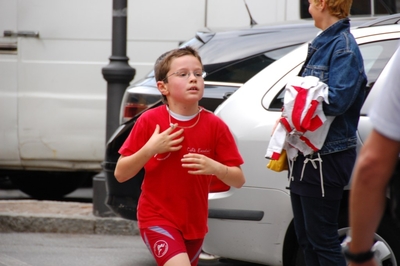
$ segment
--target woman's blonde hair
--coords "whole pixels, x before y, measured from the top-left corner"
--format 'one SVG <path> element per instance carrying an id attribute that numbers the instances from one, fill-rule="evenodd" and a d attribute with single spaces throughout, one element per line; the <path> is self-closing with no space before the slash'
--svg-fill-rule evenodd
<path id="1" fill-rule="evenodd" d="M 340 19 L 346 18 L 350 15 L 350 11 L 352 4 L 353 0 L 326 0 L 327 7 L 329 11 L 330 14 Z M 322 0 L 313 0 L 315 4 L 320 4 Z"/>

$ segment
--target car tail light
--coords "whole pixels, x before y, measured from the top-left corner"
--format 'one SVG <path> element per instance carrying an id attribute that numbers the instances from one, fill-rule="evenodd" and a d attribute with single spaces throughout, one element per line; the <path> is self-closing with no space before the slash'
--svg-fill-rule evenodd
<path id="1" fill-rule="evenodd" d="M 121 124 L 126 122 L 141 112 L 147 109 L 152 105 L 159 101 L 161 99 L 161 95 L 157 93 L 157 94 L 134 93 L 127 90 L 124 95 L 121 105 L 120 116 L 120 122 Z"/>
<path id="2" fill-rule="evenodd" d="M 215 176 L 213 176 L 211 182 L 210 187 L 210 191 L 211 193 L 222 192 L 228 191 L 230 188 L 231 187 L 227 185 Z"/>
<path id="3" fill-rule="evenodd" d="M 126 103 L 123 112 L 123 117 L 124 121 L 127 121 L 135 116 L 135 115 L 148 108 L 148 105 L 141 103 Z"/>

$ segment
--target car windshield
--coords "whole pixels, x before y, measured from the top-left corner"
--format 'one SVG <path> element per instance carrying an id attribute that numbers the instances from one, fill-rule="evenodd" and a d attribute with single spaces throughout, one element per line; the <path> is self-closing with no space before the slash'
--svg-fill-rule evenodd
<path id="1" fill-rule="evenodd" d="M 202 45 L 204 45 L 204 44 L 197 36 L 183 43 L 178 47 L 181 47 L 190 46 L 198 50 L 199 50 Z M 146 78 L 154 78 L 154 70 L 153 70 L 148 74 L 147 74 Z"/>

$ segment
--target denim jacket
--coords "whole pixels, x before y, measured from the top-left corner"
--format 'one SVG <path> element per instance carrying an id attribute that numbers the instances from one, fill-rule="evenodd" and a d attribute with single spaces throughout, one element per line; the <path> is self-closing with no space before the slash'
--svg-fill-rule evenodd
<path id="1" fill-rule="evenodd" d="M 320 151 L 321 155 L 342 151 L 351 148 L 356 147 L 357 143 L 356 132 L 362 105 L 365 99 L 365 87 L 367 80 L 364 70 L 363 59 L 356 42 L 353 36 L 350 32 L 350 23 L 348 18 L 345 18 L 332 25 L 321 33 L 309 44 L 307 58 L 305 63 L 301 72 L 301 76 L 316 76 L 329 87 L 329 104 L 324 103 L 323 109 L 326 116 L 336 116 L 331 125 L 324 143 Z"/>

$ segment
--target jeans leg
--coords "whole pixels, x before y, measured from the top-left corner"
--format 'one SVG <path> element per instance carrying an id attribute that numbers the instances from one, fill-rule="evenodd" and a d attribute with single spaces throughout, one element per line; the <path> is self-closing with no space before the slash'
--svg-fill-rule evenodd
<path id="1" fill-rule="evenodd" d="M 340 207 L 340 200 L 328 200 L 321 198 L 315 198 L 299 196 L 295 196 L 299 198 L 303 221 L 302 222 L 304 225 L 301 237 L 305 237 L 308 240 L 299 240 L 300 243 L 305 242 L 313 248 L 307 247 L 307 252 L 316 254 L 319 264 L 308 264 L 307 257 L 306 259 L 307 265 L 320 265 L 327 266 L 331 265 L 333 266 L 346 265 L 345 259 L 341 253 L 341 248 L 338 233 L 338 223 L 337 223 Z"/>
<path id="2" fill-rule="evenodd" d="M 294 225 L 298 242 L 303 252 L 306 265 L 311 266 L 316 266 L 320 265 L 319 263 L 317 254 L 314 252 L 313 247 L 308 238 L 307 233 L 304 214 L 302 205 L 301 196 L 291 193 L 291 200 L 294 217 Z"/>

